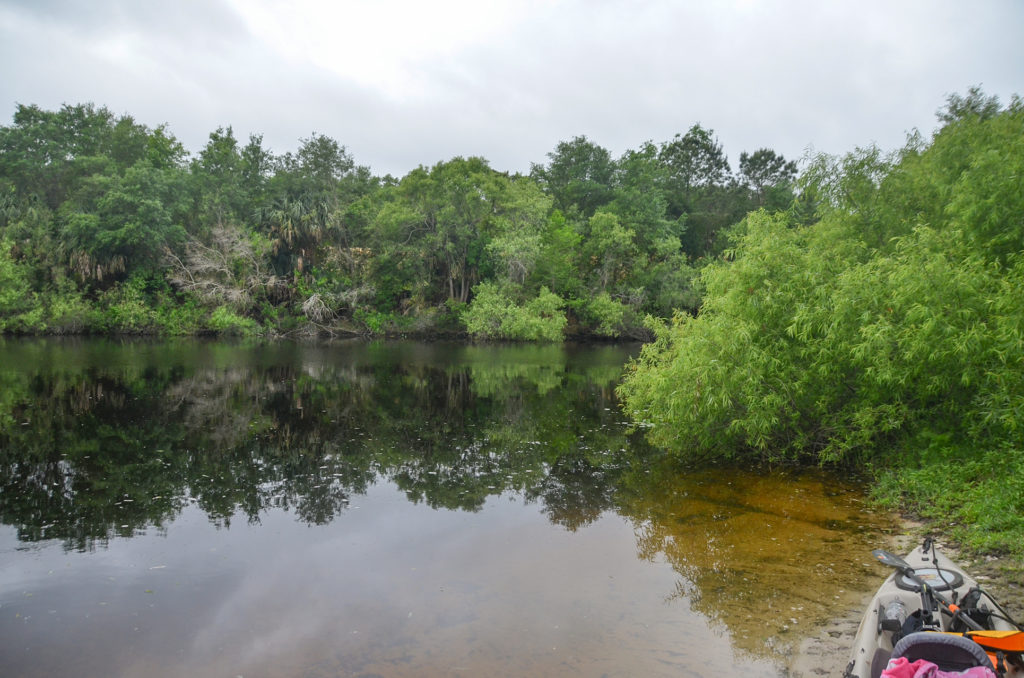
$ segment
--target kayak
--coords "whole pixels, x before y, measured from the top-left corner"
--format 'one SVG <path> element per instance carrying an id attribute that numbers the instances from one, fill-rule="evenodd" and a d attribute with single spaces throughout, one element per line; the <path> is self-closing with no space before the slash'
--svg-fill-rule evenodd
<path id="1" fill-rule="evenodd" d="M 872 553 L 878 561 L 894 569 L 869 603 L 857 632 L 844 678 L 879 678 L 885 670 L 887 678 L 898 676 L 897 665 L 922 659 L 935 663 L 940 671 L 966 671 L 977 665 L 1006 678 L 1024 678 L 1021 653 L 1024 648 L 1024 631 L 977 582 L 959 567 L 937 551 L 933 540 L 928 538 L 903 559 L 880 549 Z"/>

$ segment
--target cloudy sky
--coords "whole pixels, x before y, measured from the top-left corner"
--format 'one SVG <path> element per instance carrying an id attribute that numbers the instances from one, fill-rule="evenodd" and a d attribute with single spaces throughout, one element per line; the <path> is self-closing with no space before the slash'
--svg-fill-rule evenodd
<path id="1" fill-rule="evenodd" d="M 292 150 L 313 132 L 332 136 L 377 174 L 398 174 L 459 155 L 481 155 L 499 170 L 526 171 L 562 141 L 581 134 L 619 154 L 648 140 L 662 142 L 698 123 L 715 131 L 735 166 L 740 151 L 768 147 L 797 160 L 810 148 L 835 154 L 875 142 L 887 150 L 901 145 L 908 130 L 931 131 L 946 96 L 979 84 L 1005 102 L 1024 89 L 1024 3 L 1020 0 L 763 0 L 632 0 L 290 0 L 0 0 L 0 120 L 9 125 L 17 102 L 55 109 L 63 103 L 95 102 L 152 127 L 162 123 L 194 152 L 218 126 L 232 126 L 239 140 L 258 132 L 274 152 Z"/>

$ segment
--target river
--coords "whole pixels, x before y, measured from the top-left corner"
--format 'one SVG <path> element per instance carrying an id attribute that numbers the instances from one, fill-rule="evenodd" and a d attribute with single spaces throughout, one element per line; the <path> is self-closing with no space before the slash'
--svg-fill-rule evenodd
<path id="1" fill-rule="evenodd" d="M 5 676 L 204 677 L 353 676 L 782 676 L 793 645 L 827 619 L 846 590 L 879 578 L 868 554 L 892 525 L 868 510 L 859 485 L 823 472 L 686 469 L 650 448 L 619 412 L 613 389 L 636 346 L 480 346 L 418 342 L 240 343 L 213 341 L 7 340 L 0 341 L 0 661 Z"/>

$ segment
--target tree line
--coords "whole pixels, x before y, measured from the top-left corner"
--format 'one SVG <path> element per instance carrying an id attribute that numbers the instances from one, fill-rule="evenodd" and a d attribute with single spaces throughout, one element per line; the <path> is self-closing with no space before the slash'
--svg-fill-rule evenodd
<path id="1" fill-rule="evenodd" d="M 501 173 L 480 157 L 459 157 L 414 169 L 401 178 L 374 175 L 335 140 L 317 133 L 301 141 L 297 151 L 274 154 L 257 134 L 239 141 L 230 126 L 216 129 L 200 152 L 190 155 L 164 124 L 153 129 L 102 107 L 82 103 L 48 111 L 32 105 L 18 105 L 11 125 L 0 128 L 0 331 L 7 333 L 306 334 L 469 334 L 478 338 L 558 341 L 567 336 L 650 337 L 645 316 L 667 318 L 677 311 L 695 312 L 703 295 L 698 271 L 724 251 L 728 230 L 753 208 L 777 212 L 793 210 L 796 164 L 767 148 L 741 154 L 735 173 L 713 131 L 698 124 L 664 143 L 647 142 L 617 158 L 584 135 L 562 142 L 527 174 Z"/>

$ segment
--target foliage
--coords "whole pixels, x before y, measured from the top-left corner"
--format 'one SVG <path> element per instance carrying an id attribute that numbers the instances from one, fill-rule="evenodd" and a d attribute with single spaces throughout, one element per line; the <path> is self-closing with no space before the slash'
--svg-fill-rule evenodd
<path id="1" fill-rule="evenodd" d="M 603 292 L 587 302 L 584 312 L 589 318 L 596 334 L 608 337 L 619 337 L 630 311 L 628 307 L 622 303 L 613 299 L 607 292 Z"/>
<path id="2" fill-rule="evenodd" d="M 151 281 L 137 275 L 123 285 L 108 290 L 100 298 L 100 306 L 103 311 L 102 328 L 107 331 L 131 334 L 140 334 L 155 333 L 157 324 L 157 317 L 147 289 Z"/>
<path id="3" fill-rule="evenodd" d="M 951 444 L 949 436 L 933 439 L 922 459 L 902 459 L 879 472 L 879 479 L 873 495 L 883 507 L 908 511 L 922 518 L 943 524 L 959 542 L 973 552 L 1008 553 L 1019 557 L 1024 556 L 1024 541 L 1020 538 L 1024 531 L 1024 453 L 1019 449 L 995 449 L 969 453 Z"/>
<path id="4" fill-rule="evenodd" d="M 237 315 L 226 306 L 219 306 L 213 312 L 207 321 L 208 327 L 218 333 L 226 335 L 252 336 L 258 333 L 260 328 L 254 320 Z"/>
<path id="5" fill-rule="evenodd" d="M 150 268 L 158 262 L 164 249 L 178 245 L 186 234 L 179 221 L 185 206 L 182 175 L 175 169 L 161 170 L 145 162 L 130 167 L 121 179 L 112 179 L 96 187 L 103 194 L 95 201 L 95 212 L 74 212 L 73 216 L 90 218 L 68 219 L 67 234 L 70 246 L 87 254 L 99 261 L 107 261 L 117 258 L 124 259 L 126 271 Z"/>
<path id="6" fill-rule="evenodd" d="M 494 283 L 482 283 L 474 289 L 474 299 L 462 314 L 462 320 L 470 334 L 477 338 L 537 341 L 562 341 L 567 321 L 563 308 L 564 301 L 545 287 L 541 288 L 537 296 L 520 304 Z"/>
<path id="7" fill-rule="evenodd" d="M 813 176 L 827 200 L 820 223 L 797 227 L 786 214 L 752 213 L 727 261 L 713 263 L 702 272 L 706 295 L 699 317 L 677 317 L 633 365 L 621 389 L 632 417 L 652 424 L 651 439 L 683 455 L 752 455 L 770 459 L 808 457 L 824 462 L 854 463 L 906 444 L 922 430 L 947 431 L 969 449 L 1021 444 L 1019 413 L 1024 403 L 1024 303 L 1019 292 L 1024 282 L 1018 214 L 977 218 L 978 206 L 1011 199 L 1006 188 L 1020 165 L 1023 112 L 1013 107 L 997 116 L 963 118 L 940 129 L 929 149 L 916 144 L 890 165 L 873 149 L 850 154 L 839 163 L 821 159 L 817 165 L 830 168 L 828 182 Z M 934 221 L 922 222 L 912 187 L 932 184 L 931 195 L 945 197 Z M 952 147 L 969 154 L 960 163 L 978 172 L 958 175 L 941 171 Z M 1002 171 L 988 160 L 999 153 Z"/>
<path id="8" fill-rule="evenodd" d="M 780 155 L 769 149 L 760 149 L 751 154 L 741 153 L 739 160 L 740 178 L 756 194 L 758 208 L 772 205 L 778 209 L 785 209 L 789 203 L 784 194 L 780 200 L 779 193 L 787 190 L 796 178 L 797 166 L 795 162 L 788 162 Z"/>
<path id="9" fill-rule="evenodd" d="M 17 105 L 12 126 L 0 128 L 0 175 L 11 180 L 19 195 L 32 196 L 50 209 L 55 210 L 70 196 L 74 195 L 95 174 L 118 173 L 146 158 L 148 130 L 127 116 L 117 119 L 108 109 L 90 104 L 73 105 L 65 105 L 56 111 L 45 111 L 37 106 Z"/>
<path id="10" fill-rule="evenodd" d="M 363 324 L 372 335 L 384 335 L 396 329 L 400 321 L 400 317 L 390 313 L 375 311 L 366 311 L 361 309 L 354 312 L 354 319 L 359 323 Z"/>
<path id="11" fill-rule="evenodd" d="M 389 255 L 388 261 L 400 267 L 408 262 L 397 263 L 398 259 L 415 259 L 404 274 L 412 286 L 422 291 L 412 298 L 417 305 L 436 305 L 450 299 L 467 302 L 471 287 L 482 279 L 489 263 L 485 253 L 493 229 L 494 209 L 501 193 L 507 189 L 507 179 L 490 169 L 483 158 L 455 158 L 428 169 L 421 167 L 407 175 L 397 186 L 385 193 L 387 201 L 378 216 L 390 242 L 380 243 L 381 249 Z"/>
<path id="12" fill-rule="evenodd" d="M 723 184 L 730 173 L 730 168 L 722 146 L 715 137 L 712 130 L 706 129 L 699 124 L 695 124 L 683 135 L 676 134 L 672 141 L 665 143 L 660 150 L 660 157 L 669 169 L 670 179 L 686 189 Z"/>
<path id="13" fill-rule="evenodd" d="M 204 319 L 207 311 L 193 298 L 186 297 L 180 301 L 173 294 L 166 293 L 160 296 L 160 302 L 156 310 L 156 322 L 160 332 L 167 335 L 176 336 L 185 336 L 199 334 L 205 332 Z"/>
<path id="14" fill-rule="evenodd" d="M 14 259 L 11 253 L 12 245 L 9 241 L 0 240 L 0 331 L 11 332 L 20 332 L 30 330 L 39 321 L 32 312 L 42 310 L 37 308 L 30 286 L 28 267 Z"/>
<path id="15" fill-rule="evenodd" d="M 766 148 L 741 157 L 743 173 L 735 176 L 713 130 L 696 125 L 667 143 L 646 142 L 616 158 L 605 148 L 581 135 L 562 142 L 527 177 L 494 171 L 483 157 L 455 158 L 415 169 L 399 179 L 373 177 L 338 141 L 317 133 L 300 140 L 297 151 L 274 155 L 257 134 L 240 141 L 230 126 L 216 128 L 193 157 L 163 124 L 153 129 L 90 103 L 47 111 L 35 106 L 17 106 L 12 126 L 0 127 L 0 232 L 19 268 L 21 310 L 8 312 L 1 331 L 45 333 L 104 332 L 188 333 L 218 331 L 206 322 L 226 306 L 233 315 L 280 332 L 465 332 L 458 319 L 481 284 L 492 283 L 511 299 L 522 316 L 502 330 L 504 336 L 549 338 L 564 333 L 556 321 L 563 316 L 574 334 L 639 338 L 647 336 L 639 318 L 696 310 L 701 298 L 695 271 L 718 255 L 726 229 L 754 206 L 783 211 L 792 197 L 790 162 Z M 542 301 L 557 298 L 566 304 L 553 312 Z M 132 288 L 132 281 L 145 279 L 146 289 Z"/>
<path id="16" fill-rule="evenodd" d="M 41 305 L 47 310 L 46 329 L 48 333 L 59 335 L 68 335 L 106 331 L 101 311 L 93 305 L 79 292 L 72 287 L 62 290 L 53 290 L 45 295 L 46 301 Z"/>
<path id="17" fill-rule="evenodd" d="M 612 183 L 615 167 L 610 151 L 579 135 L 568 142 L 560 142 L 554 151 L 548 154 L 549 162 L 546 166 L 533 164 L 531 175 L 553 196 L 556 207 L 565 213 L 578 213 L 584 217 L 589 217 L 601 206 L 609 202 L 612 196 Z"/>

